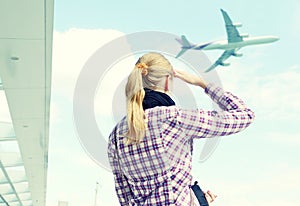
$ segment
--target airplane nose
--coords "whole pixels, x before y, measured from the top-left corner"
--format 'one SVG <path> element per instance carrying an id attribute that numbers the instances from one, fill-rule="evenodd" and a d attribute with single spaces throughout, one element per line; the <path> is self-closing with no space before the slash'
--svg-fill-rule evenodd
<path id="1" fill-rule="evenodd" d="M 277 41 L 281 38 L 277 36 L 273 36 L 273 40 L 276 41 Z"/>

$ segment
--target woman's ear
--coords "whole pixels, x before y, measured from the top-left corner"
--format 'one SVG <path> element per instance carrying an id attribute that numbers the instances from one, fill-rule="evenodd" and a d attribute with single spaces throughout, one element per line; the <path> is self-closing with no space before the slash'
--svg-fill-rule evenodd
<path id="1" fill-rule="evenodd" d="M 165 88 L 164 87 L 165 92 L 169 91 L 169 75 L 166 75 Z"/>

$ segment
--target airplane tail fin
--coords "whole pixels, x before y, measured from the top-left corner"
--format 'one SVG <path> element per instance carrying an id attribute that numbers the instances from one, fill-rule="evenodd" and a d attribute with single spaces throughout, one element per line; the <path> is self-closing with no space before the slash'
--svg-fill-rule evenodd
<path id="1" fill-rule="evenodd" d="M 176 58 L 177 58 L 184 54 L 187 50 L 192 48 L 193 46 L 187 39 L 183 34 L 181 37 L 181 39 L 176 38 L 176 40 L 182 45 L 181 49 L 182 48 L 180 52 L 177 54 Z"/>
<path id="2" fill-rule="evenodd" d="M 188 48 L 192 47 L 192 45 L 187 39 L 185 35 L 183 35 L 182 34 L 181 39 L 176 39 L 182 46 L 183 47 Z"/>

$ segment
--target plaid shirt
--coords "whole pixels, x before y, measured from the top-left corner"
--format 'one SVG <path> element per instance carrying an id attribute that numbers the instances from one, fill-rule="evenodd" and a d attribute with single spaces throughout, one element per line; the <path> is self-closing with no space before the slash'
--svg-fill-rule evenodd
<path id="1" fill-rule="evenodd" d="M 209 84 L 205 90 L 212 100 L 218 104 L 222 111 L 187 110 L 179 108 L 175 106 L 162 106 L 144 110 L 147 127 L 145 136 L 140 144 L 133 144 L 125 145 L 126 139 L 125 135 L 128 130 L 127 122 L 125 117 L 116 125 L 109 137 L 108 150 L 108 155 L 115 181 L 115 188 L 121 205 L 154 205 L 158 206 L 169 205 L 187 206 L 192 205 L 200 205 L 195 201 L 191 201 L 191 197 L 197 200 L 192 192 L 191 194 L 189 186 L 192 182 L 192 150 L 194 138 L 205 138 L 228 135 L 238 132 L 246 128 L 254 120 L 254 114 L 250 109 L 246 107 L 243 101 L 229 92 L 225 92 L 219 87 Z M 117 141 L 118 153 L 116 152 L 115 141 L 117 137 Z"/>

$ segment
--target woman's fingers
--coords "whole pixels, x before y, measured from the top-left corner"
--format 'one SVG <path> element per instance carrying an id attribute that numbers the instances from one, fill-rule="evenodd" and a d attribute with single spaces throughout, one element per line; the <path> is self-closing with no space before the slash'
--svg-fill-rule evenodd
<path id="1" fill-rule="evenodd" d="M 208 190 L 205 194 L 205 196 L 208 202 L 210 203 L 214 201 L 217 196 L 218 195 L 213 194 L 212 192 Z"/>
<path id="2" fill-rule="evenodd" d="M 200 77 L 199 77 L 195 75 L 193 75 L 187 72 L 180 70 L 174 70 L 174 76 L 181 79 L 182 80 L 186 82 L 191 84 L 195 84 L 196 82 L 200 80 Z"/>
<path id="3" fill-rule="evenodd" d="M 206 83 L 202 78 L 196 75 L 191 74 L 187 72 L 180 70 L 174 70 L 174 76 L 190 84 L 196 85 L 198 86 L 202 86 L 200 87 L 205 88 L 207 84 Z"/>

